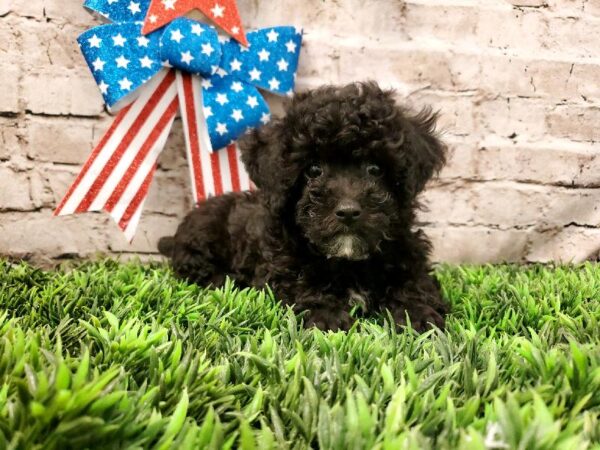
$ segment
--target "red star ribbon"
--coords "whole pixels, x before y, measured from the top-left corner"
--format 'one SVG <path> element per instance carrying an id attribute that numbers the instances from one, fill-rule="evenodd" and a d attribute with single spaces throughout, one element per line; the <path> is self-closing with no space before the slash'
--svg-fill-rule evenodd
<path id="1" fill-rule="evenodd" d="M 201 11 L 218 25 L 226 32 L 244 46 L 248 45 L 235 0 L 151 0 L 142 31 L 144 34 L 148 34 L 166 25 L 176 18 L 183 16 L 192 10 L 197 9 Z"/>

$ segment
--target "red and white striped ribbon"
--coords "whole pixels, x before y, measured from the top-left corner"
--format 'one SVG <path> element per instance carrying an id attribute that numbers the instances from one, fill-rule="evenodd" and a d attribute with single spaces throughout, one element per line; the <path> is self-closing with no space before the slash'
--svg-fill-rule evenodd
<path id="1" fill-rule="evenodd" d="M 241 162 L 239 150 L 234 144 L 218 152 L 213 153 L 203 112 L 201 78 L 174 70 L 164 70 L 140 90 L 140 95 L 133 103 L 121 110 L 84 165 L 82 169 L 55 211 L 55 215 L 65 215 L 88 211 L 108 211 L 130 242 L 134 237 L 156 168 L 158 158 L 164 147 L 176 116 L 180 108 L 183 120 L 194 200 L 196 204 L 211 196 L 233 191 L 247 190 L 251 188 L 251 182 Z"/>

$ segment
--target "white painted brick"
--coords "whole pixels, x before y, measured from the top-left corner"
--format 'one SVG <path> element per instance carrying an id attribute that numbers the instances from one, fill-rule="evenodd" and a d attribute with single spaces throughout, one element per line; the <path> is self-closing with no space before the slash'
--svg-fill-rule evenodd
<path id="1" fill-rule="evenodd" d="M 575 143 L 568 141 L 563 141 L 532 143 L 515 143 L 508 140 L 500 140 L 496 139 L 473 146 L 472 160 L 475 166 L 475 178 L 485 180 L 513 180 L 549 184 L 558 184 L 576 186 L 600 185 L 600 143 Z M 468 174 L 468 166 L 463 163 L 463 173 Z M 454 173 L 458 173 L 460 169 L 456 168 Z"/>
<path id="2" fill-rule="evenodd" d="M 27 123 L 28 156 L 37 161 L 73 164 L 82 164 L 87 159 L 93 148 L 92 135 L 95 124 L 94 120 L 87 120 L 59 117 L 53 118 L 32 116 Z"/>
<path id="3" fill-rule="evenodd" d="M 29 17 L 40 19 L 44 18 L 44 0 L 3 0 L 0 4 L 0 15 L 3 15 L 9 12 L 12 12 L 20 16 Z"/>
<path id="4" fill-rule="evenodd" d="M 0 118 L 0 161 L 6 160 L 10 159 L 13 155 L 17 155 L 21 153 L 22 149 L 22 145 L 20 141 L 21 131 L 17 120 L 15 119 Z"/>
<path id="5" fill-rule="evenodd" d="M 10 112 L 15 113 L 20 111 L 19 100 L 19 84 L 20 70 L 18 66 L 11 66 L 0 61 L 0 79 L 4 85 L 0 91 L 0 112 Z"/>
<path id="6" fill-rule="evenodd" d="M 7 167 L 0 167 L 0 212 L 9 210 L 26 211 L 33 209 L 34 205 L 30 197 L 29 184 L 29 179 L 27 173 L 15 172 Z"/>
<path id="7" fill-rule="evenodd" d="M 566 263 L 573 262 L 581 262 L 590 259 L 597 260 L 600 255 L 600 229 L 592 229 L 574 226 L 552 229 L 544 232 L 536 233 L 531 236 L 531 240 L 526 257 L 527 261 L 540 262 L 547 262 L 558 261 Z"/>
<path id="8" fill-rule="evenodd" d="M 473 263 L 477 264 L 491 262 L 518 262 L 522 260 L 527 244 L 527 232 L 522 230 L 497 230 L 484 227 L 424 227 L 424 231 L 431 240 L 434 248 L 432 259 L 438 262 L 461 263 Z"/>
<path id="9" fill-rule="evenodd" d="M 86 68 L 76 71 L 70 71 L 49 66 L 49 68 L 30 72 L 24 76 L 22 88 L 26 109 L 36 114 L 98 116 L 103 110 L 103 101 L 93 79 Z"/>
<path id="10" fill-rule="evenodd" d="M 67 255 L 74 255 L 80 257 L 89 257 L 106 251 L 105 240 L 106 240 L 105 231 L 108 225 L 107 217 L 101 214 L 93 214 L 59 217 L 53 217 L 49 211 L 38 213 L 21 214 L 13 213 L 5 215 L 4 219 L 0 224 L 0 254 L 6 255 L 16 258 L 23 258 L 32 260 L 37 263 L 49 263 L 52 259 Z"/>

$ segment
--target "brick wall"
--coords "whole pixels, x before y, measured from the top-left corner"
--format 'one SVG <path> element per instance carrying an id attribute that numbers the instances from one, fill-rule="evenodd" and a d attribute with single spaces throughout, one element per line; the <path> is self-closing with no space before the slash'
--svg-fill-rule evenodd
<path id="1" fill-rule="evenodd" d="M 416 107 L 429 104 L 441 111 L 441 127 L 453 153 L 449 165 L 423 196 L 429 208 L 420 218 L 435 244 L 435 259 L 455 262 L 581 260 L 597 257 L 600 249 L 600 77 L 600 0 L 413 0 L 407 1 L 385 0 L 237 0 L 247 28 L 283 24 L 303 25 L 306 33 L 299 74 L 300 90 L 327 82 L 337 83 L 372 78 L 397 89 L 399 99 Z M 97 90 L 75 43 L 77 35 L 97 23 L 75 0 L 0 0 L 0 250 L 0 254 L 24 257 L 46 264 L 68 258 L 106 254 L 154 258 L 157 238 L 172 231 L 191 204 L 180 124 L 176 125 L 163 156 L 136 239 L 130 246 L 107 215 L 93 213 L 54 219 L 51 212 L 110 121 Z M 269 97 L 275 111 L 280 111 L 280 101 Z"/>

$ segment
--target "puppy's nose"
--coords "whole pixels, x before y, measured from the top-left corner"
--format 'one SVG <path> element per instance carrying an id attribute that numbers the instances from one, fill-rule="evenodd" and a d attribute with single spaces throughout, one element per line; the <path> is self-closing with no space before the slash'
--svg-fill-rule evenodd
<path id="1" fill-rule="evenodd" d="M 336 217 L 341 221 L 346 223 L 350 223 L 354 221 L 360 217 L 362 211 L 360 205 L 356 201 L 350 200 L 342 200 L 339 204 L 335 213 Z"/>

